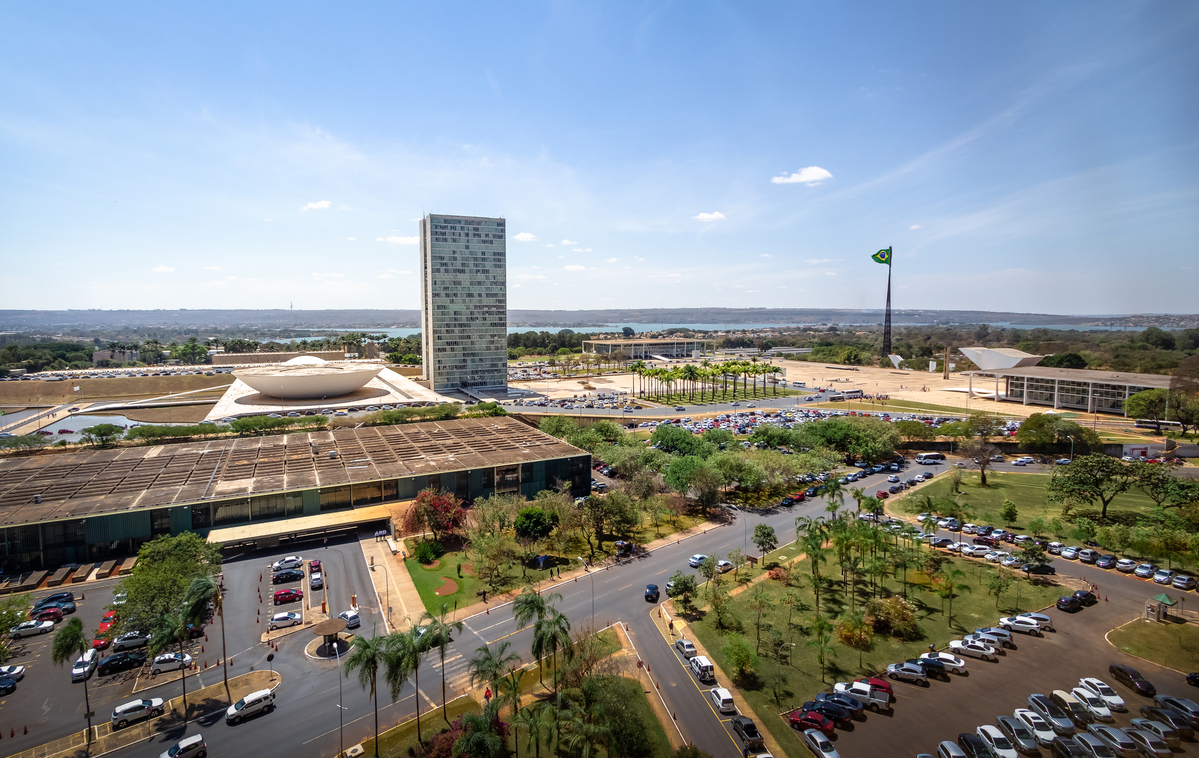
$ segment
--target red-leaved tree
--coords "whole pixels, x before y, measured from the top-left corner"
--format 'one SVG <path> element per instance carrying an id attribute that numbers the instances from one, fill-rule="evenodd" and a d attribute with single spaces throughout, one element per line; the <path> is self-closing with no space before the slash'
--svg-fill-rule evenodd
<path id="1" fill-rule="evenodd" d="M 453 495 L 427 489 L 420 492 L 407 514 L 404 526 L 409 533 L 429 531 L 433 534 L 433 540 L 442 541 L 444 537 L 458 531 L 464 522 L 466 513 L 463 502 Z"/>

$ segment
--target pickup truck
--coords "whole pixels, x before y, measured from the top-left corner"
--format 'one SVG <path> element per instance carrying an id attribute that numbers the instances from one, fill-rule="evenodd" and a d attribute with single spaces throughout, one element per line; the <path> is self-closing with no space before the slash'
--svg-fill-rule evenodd
<path id="1" fill-rule="evenodd" d="M 866 706 L 876 712 L 883 710 L 891 710 L 891 699 L 889 694 L 884 690 L 859 682 L 843 683 L 834 684 L 834 691 L 854 697 Z"/>

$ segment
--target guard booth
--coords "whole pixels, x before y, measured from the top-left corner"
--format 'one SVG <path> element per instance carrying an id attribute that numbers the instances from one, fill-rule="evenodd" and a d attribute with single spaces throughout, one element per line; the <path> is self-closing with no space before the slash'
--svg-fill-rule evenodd
<path id="1" fill-rule="evenodd" d="M 1145 619 L 1159 622 L 1168 617 L 1170 608 L 1174 607 L 1179 602 L 1169 595 L 1163 592 L 1153 597 L 1146 601 L 1145 612 Z"/>

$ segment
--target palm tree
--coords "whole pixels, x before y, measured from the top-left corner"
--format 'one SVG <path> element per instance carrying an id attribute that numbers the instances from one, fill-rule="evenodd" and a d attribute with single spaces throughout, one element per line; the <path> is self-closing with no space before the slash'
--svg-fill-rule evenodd
<path id="1" fill-rule="evenodd" d="M 354 670 L 358 670 L 358 681 L 361 687 L 368 690 L 374 707 L 375 727 L 375 756 L 379 755 L 378 743 L 379 737 L 377 691 L 377 675 L 385 660 L 385 654 L 388 644 L 388 637 L 376 635 L 369 637 L 358 635 L 352 638 L 350 652 L 345 663 L 345 674 L 347 679 Z M 419 719 L 419 694 L 417 700 Z"/>
<path id="2" fill-rule="evenodd" d="M 165 651 L 170 644 L 177 642 L 179 646 L 180 662 L 184 663 L 185 645 L 189 635 L 188 621 L 183 613 L 173 613 L 167 612 L 158 617 L 148 643 L 148 653 L 152 659 Z M 182 681 L 181 679 L 185 719 L 188 710 L 186 688 L 186 681 L 187 665 L 183 665 L 181 669 Z"/>
<path id="3" fill-rule="evenodd" d="M 418 740 L 421 733 L 420 718 L 419 669 L 424 655 L 430 648 L 433 641 L 427 627 L 418 625 L 414 625 L 407 633 L 396 633 L 401 637 L 407 637 L 406 641 L 395 643 L 397 652 L 401 659 L 401 667 L 412 673 L 417 694 L 416 700 L 416 716 Z"/>
<path id="4" fill-rule="evenodd" d="M 834 515 L 838 512 L 839 508 L 844 506 L 844 502 L 846 494 L 845 487 L 838 478 L 830 477 L 828 481 L 823 484 L 825 498 L 827 502 L 826 511 Z"/>
<path id="5" fill-rule="evenodd" d="M 632 363 L 629 367 L 639 380 L 640 389 L 637 395 L 639 397 L 644 395 L 644 381 L 645 373 L 648 367 L 644 360 L 639 360 Z"/>
<path id="6" fill-rule="evenodd" d="M 487 645 L 477 648 L 475 656 L 467 663 L 471 686 L 475 685 L 476 681 L 482 681 L 493 687 L 502 678 L 504 670 L 520 661 L 521 657 L 515 653 L 506 653 L 511 644 L 507 641 L 500 641 L 494 649 Z"/>
<path id="7" fill-rule="evenodd" d="M 526 743 L 526 749 L 535 750 L 535 758 L 540 758 L 540 747 L 543 730 L 548 724 L 542 721 L 540 715 L 542 708 L 525 707 L 512 717 L 511 722 L 514 729 L 524 728 L 527 734 Z M 517 746 L 517 758 L 519 758 L 519 741 L 514 733 L 514 740 Z"/>
<path id="8" fill-rule="evenodd" d="M 77 616 L 68 621 L 58 630 L 53 639 L 51 651 L 51 659 L 54 664 L 60 666 L 67 662 L 76 655 L 83 656 L 93 646 L 84 633 L 82 621 Z M 84 677 L 85 713 L 89 714 L 87 718 L 88 728 L 86 743 L 91 743 L 92 729 L 90 699 L 87 682 L 88 677 Z"/>
<path id="9" fill-rule="evenodd" d="M 834 656 L 836 650 L 831 643 L 832 637 L 831 624 L 817 612 L 812 629 L 812 637 L 806 642 L 807 646 L 813 648 L 817 653 L 819 663 L 821 667 L 821 680 L 825 682 L 825 671 L 826 661 Z"/>
<path id="10" fill-rule="evenodd" d="M 223 611 L 223 592 L 214 578 L 210 576 L 195 577 L 189 586 L 183 601 L 183 615 L 190 622 L 198 626 L 206 622 L 209 617 L 209 607 L 211 604 L 214 614 L 221 619 L 221 632 L 223 675 L 227 698 L 232 702 L 228 681 L 228 659 L 225 643 L 225 629 Z"/>
<path id="11" fill-rule="evenodd" d="M 854 487 L 849 490 L 849 495 L 855 500 L 859 514 L 861 513 L 862 503 L 863 499 L 867 496 L 867 492 L 860 487 Z"/>
<path id="12" fill-rule="evenodd" d="M 690 397 L 693 402 L 694 400 L 696 385 L 702 377 L 702 375 L 698 367 L 693 364 L 687 364 L 680 369 L 680 378 L 690 386 Z"/>
<path id="13" fill-rule="evenodd" d="M 533 655 L 539 659 L 544 654 L 548 654 L 554 667 L 553 686 L 557 690 L 558 666 L 556 660 L 557 651 L 562 650 L 567 657 L 571 655 L 573 648 L 570 636 L 570 622 L 565 615 L 551 608 L 548 617 L 534 624 Z"/>
<path id="14" fill-rule="evenodd" d="M 452 755 L 456 758 L 463 755 L 473 758 L 497 758 L 505 753 L 503 741 L 495 728 L 498 722 L 498 704 L 493 702 L 484 706 L 482 712 L 465 715 L 462 719 L 462 733 L 452 746 Z"/>
<path id="15" fill-rule="evenodd" d="M 464 621 L 445 621 L 450 612 L 449 603 L 441 603 L 440 614 L 434 616 L 426 612 L 422 616 L 421 621 L 432 636 L 431 645 L 438 649 L 441 664 L 443 709 L 443 718 L 448 722 L 448 718 L 446 710 L 445 661 L 446 652 L 453 630 L 460 632 L 464 629 Z"/>
<path id="16" fill-rule="evenodd" d="M 953 622 L 952 604 L 955 593 L 960 592 L 967 592 L 972 590 L 970 585 L 963 583 L 958 583 L 957 580 L 965 576 L 964 572 L 959 569 L 951 568 L 948 565 L 942 569 L 940 573 L 944 583 L 944 590 L 947 594 L 949 602 L 949 610 L 948 621 L 951 626 Z"/>
<path id="17" fill-rule="evenodd" d="M 569 707 L 567 727 L 568 734 L 566 742 L 569 753 L 579 755 L 583 758 L 590 758 L 592 748 L 602 748 L 611 738 L 611 729 L 606 725 L 594 724 L 587 720 L 587 712 L 582 708 Z"/>

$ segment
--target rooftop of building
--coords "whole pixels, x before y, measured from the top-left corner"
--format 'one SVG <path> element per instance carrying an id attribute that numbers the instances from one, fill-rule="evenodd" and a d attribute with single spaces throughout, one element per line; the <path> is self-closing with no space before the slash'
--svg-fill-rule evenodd
<path id="1" fill-rule="evenodd" d="M 498 417 L 206 441 L 155 446 L 83 451 L 0 460 L 0 527 L 164 507 L 212 500 L 507 465 L 580 455 L 584 452 L 512 418 Z"/>
<path id="2" fill-rule="evenodd" d="M 656 343 L 697 342 L 715 342 L 715 339 L 694 337 L 648 337 L 644 338 L 619 338 L 605 339 L 605 338 L 585 340 L 582 342 L 602 342 L 606 344 L 629 344 Z"/>
<path id="3" fill-rule="evenodd" d="M 1118 372 L 1033 366 L 987 371 L 976 371 L 967 373 L 1006 376 L 1064 380 L 1071 381 L 1139 386 L 1155 388 L 1169 388 L 1171 377 L 1167 375 Z"/>

